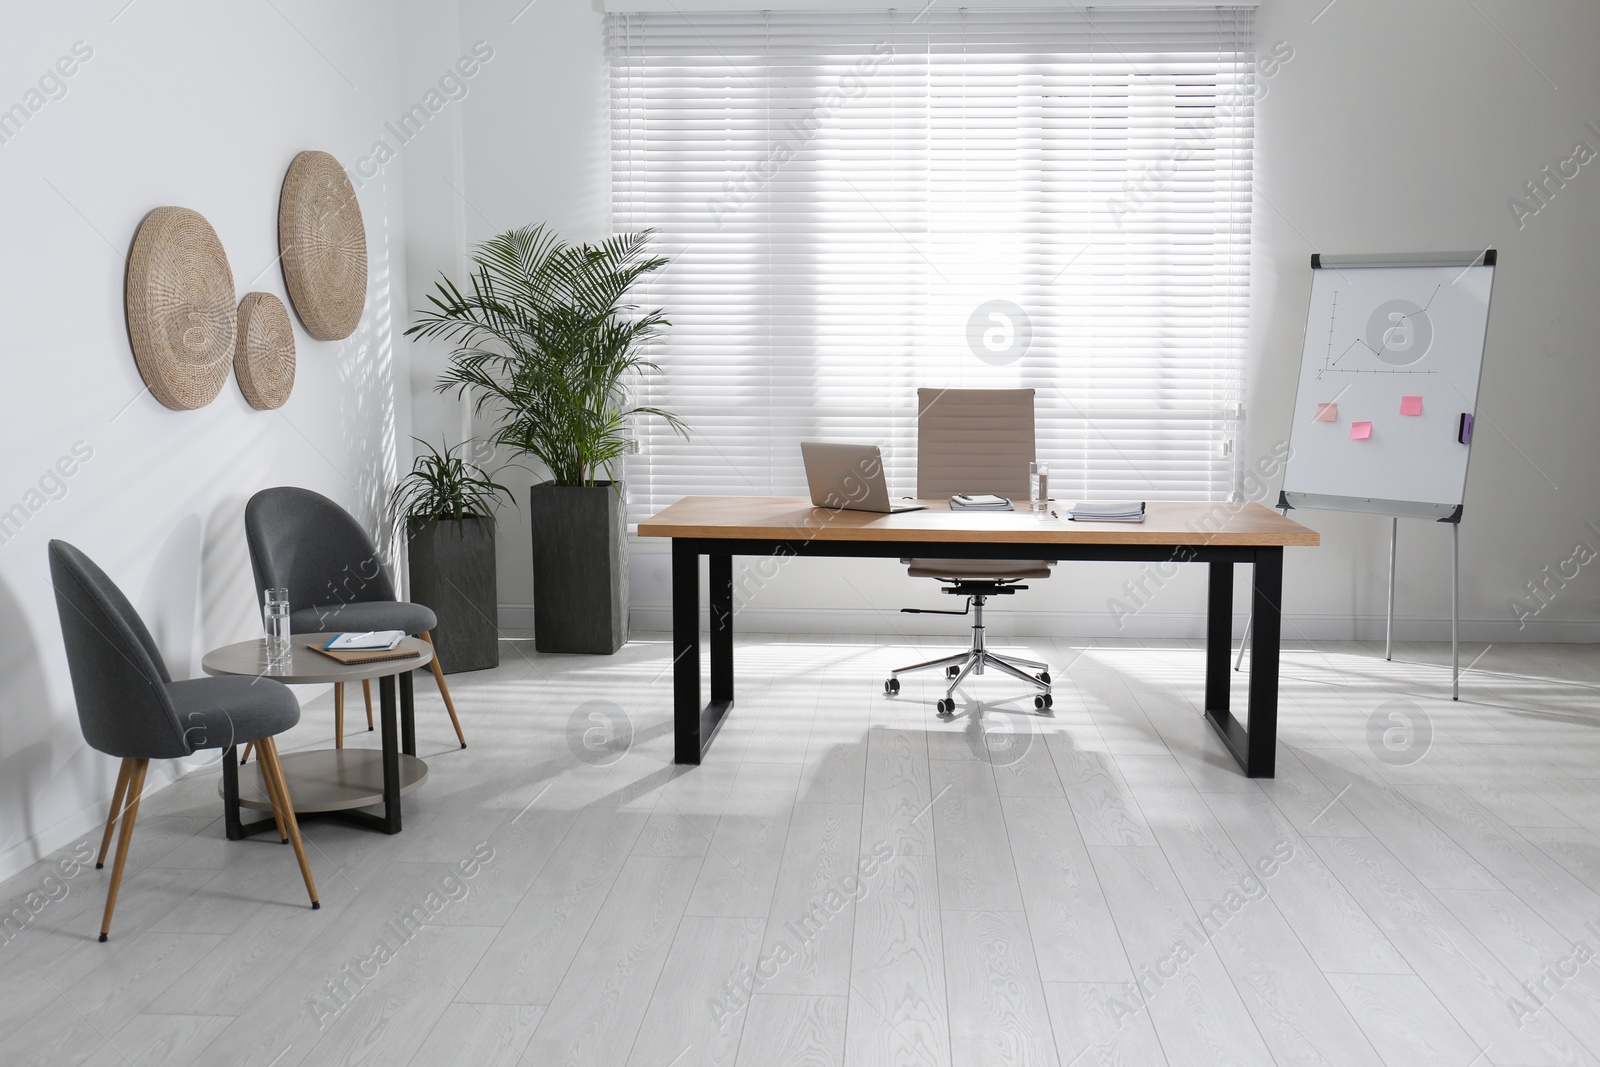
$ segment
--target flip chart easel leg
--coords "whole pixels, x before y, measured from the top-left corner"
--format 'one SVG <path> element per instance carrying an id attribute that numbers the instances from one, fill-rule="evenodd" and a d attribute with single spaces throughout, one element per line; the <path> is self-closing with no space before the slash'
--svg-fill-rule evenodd
<path id="1" fill-rule="evenodd" d="M 1459 522 L 1450 524 L 1452 531 L 1452 700 L 1459 700 Z"/>
<path id="2" fill-rule="evenodd" d="M 1247 617 L 1247 621 L 1235 661 L 1234 671 L 1240 671 L 1246 648 L 1249 643 L 1251 631 L 1254 620 L 1253 610 Z"/>
<path id="3" fill-rule="evenodd" d="M 1398 517 L 1393 517 L 1391 529 L 1386 626 L 1385 659 L 1392 660 L 1392 631 L 1394 611 Z"/>

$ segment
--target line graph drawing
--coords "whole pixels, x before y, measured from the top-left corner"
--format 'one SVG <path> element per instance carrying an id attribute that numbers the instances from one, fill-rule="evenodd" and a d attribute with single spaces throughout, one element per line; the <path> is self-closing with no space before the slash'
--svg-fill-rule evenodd
<path id="1" fill-rule="evenodd" d="M 1405 298 L 1390 299 L 1376 306 L 1368 317 L 1364 335 L 1358 334 L 1335 356 L 1333 351 L 1337 340 L 1339 305 L 1339 290 L 1333 290 L 1330 306 L 1328 336 L 1322 364 L 1316 371 L 1315 378 L 1320 381 L 1326 374 L 1437 374 L 1435 369 L 1412 369 L 1411 365 L 1421 361 L 1429 352 L 1434 338 L 1434 328 L 1427 311 L 1443 286 L 1437 284 L 1426 302 L 1420 305 Z M 1359 346 L 1385 365 L 1377 367 L 1339 366 Z"/>

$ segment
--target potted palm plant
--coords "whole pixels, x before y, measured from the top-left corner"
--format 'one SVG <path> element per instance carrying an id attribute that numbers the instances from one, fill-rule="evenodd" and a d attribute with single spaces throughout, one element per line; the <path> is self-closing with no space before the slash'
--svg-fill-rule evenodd
<path id="1" fill-rule="evenodd" d="M 390 512 L 397 523 L 403 523 L 407 539 L 411 599 L 433 609 L 439 620 L 432 635 L 445 673 L 493 668 L 499 664 L 494 509 L 510 492 L 457 454 L 460 448 L 441 451 L 421 439 L 415 439 L 427 452 L 416 456 L 412 471 L 400 481 L 390 496 Z"/>
<path id="2" fill-rule="evenodd" d="M 625 494 L 616 467 L 631 445 L 630 426 L 636 417 L 657 417 L 682 434 L 683 423 L 668 411 L 631 403 L 629 389 L 641 375 L 660 370 L 643 352 L 667 322 L 662 309 L 643 310 L 628 302 L 629 291 L 641 278 L 666 266 L 666 258 L 648 254 L 650 231 L 618 235 L 596 244 L 570 244 L 542 225 L 502 233 L 477 248 L 465 288 L 443 278 L 407 334 L 445 339 L 455 346 L 437 388 L 471 396 L 476 410 L 497 420 L 493 444 L 539 461 L 550 477 L 530 489 L 536 648 L 542 652 L 613 653 L 627 640 L 628 618 Z"/>

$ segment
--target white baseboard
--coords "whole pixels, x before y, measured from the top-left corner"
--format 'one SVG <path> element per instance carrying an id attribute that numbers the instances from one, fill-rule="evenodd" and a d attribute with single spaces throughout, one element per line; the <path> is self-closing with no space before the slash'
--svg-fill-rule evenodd
<path id="1" fill-rule="evenodd" d="M 735 610 L 735 631 L 783 634 L 942 635 L 964 633 L 971 621 L 959 617 L 903 614 L 896 609 L 782 609 L 748 607 Z M 1118 619 L 1106 612 L 1014 611 L 1001 606 L 991 610 L 986 624 L 995 637 L 1036 636 L 1058 637 L 1203 638 L 1206 617 L 1200 613 L 1141 612 Z M 1521 627 L 1515 619 L 1462 619 L 1460 630 L 1461 640 L 1471 642 L 1600 643 L 1600 620 L 1529 620 Z M 1384 617 L 1300 614 L 1283 617 L 1283 640 L 1384 640 Z M 1394 638 L 1400 641 L 1450 641 L 1450 618 L 1396 616 Z M 671 632 L 671 610 L 668 604 L 634 604 L 630 616 L 631 628 L 641 631 Z M 499 613 L 503 636 L 531 634 L 533 625 L 532 605 L 500 604 Z M 1234 636 L 1241 636 L 1247 617 L 1243 611 L 1235 613 Z"/>
<path id="2" fill-rule="evenodd" d="M 89 839 L 97 852 L 108 813 L 113 780 L 108 778 L 106 797 L 51 826 L 40 830 L 0 854 L 0 881 L 10 878 L 81 839 Z M 147 797 L 173 783 L 185 770 L 175 761 L 152 761 L 143 795 Z M 21 898 L 35 886 L 24 886 L 17 889 L 12 895 Z M 104 893 L 104 884 L 99 884 L 96 891 Z"/>
<path id="3" fill-rule="evenodd" d="M 104 780 L 105 795 L 95 802 L 53 825 L 35 831 L 0 854 L 0 881 L 4 881 L 87 835 L 97 851 L 106 820 L 114 782 L 114 764 L 107 763 L 110 772 Z M 215 753 L 201 752 L 191 760 L 151 760 L 143 796 L 147 799 L 215 756 Z M 295 686 L 302 708 L 333 690 L 331 685 Z M 34 887 L 28 886 L 16 895 L 23 895 Z"/>
<path id="4" fill-rule="evenodd" d="M 498 608 L 498 621 L 502 638 L 523 633 L 531 634 L 534 626 L 534 610 L 531 604 L 517 604 L 499 603 Z"/>

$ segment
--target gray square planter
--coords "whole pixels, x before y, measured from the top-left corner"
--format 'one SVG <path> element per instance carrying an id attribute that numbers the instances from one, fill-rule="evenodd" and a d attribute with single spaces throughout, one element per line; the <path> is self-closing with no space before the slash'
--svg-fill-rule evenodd
<path id="1" fill-rule="evenodd" d="M 439 621 L 432 635 L 444 673 L 489 669 L 499 665 L 498 599 L 495 551 L 495 519 L 487 517 L 455 520 L 410 520 L 407 524 L 411 600 L 433 609 Z"/>
<path id="2" fill-rule="evenodd" d="M 621 483 L 601 483 L 594 486 L 562 486 L 547 482 L 530 487 L 530 518 L 534 580 L 535 646 L 538 652 L 613 654 L 628 640 L 627 554 L 625 506 Z"/>

